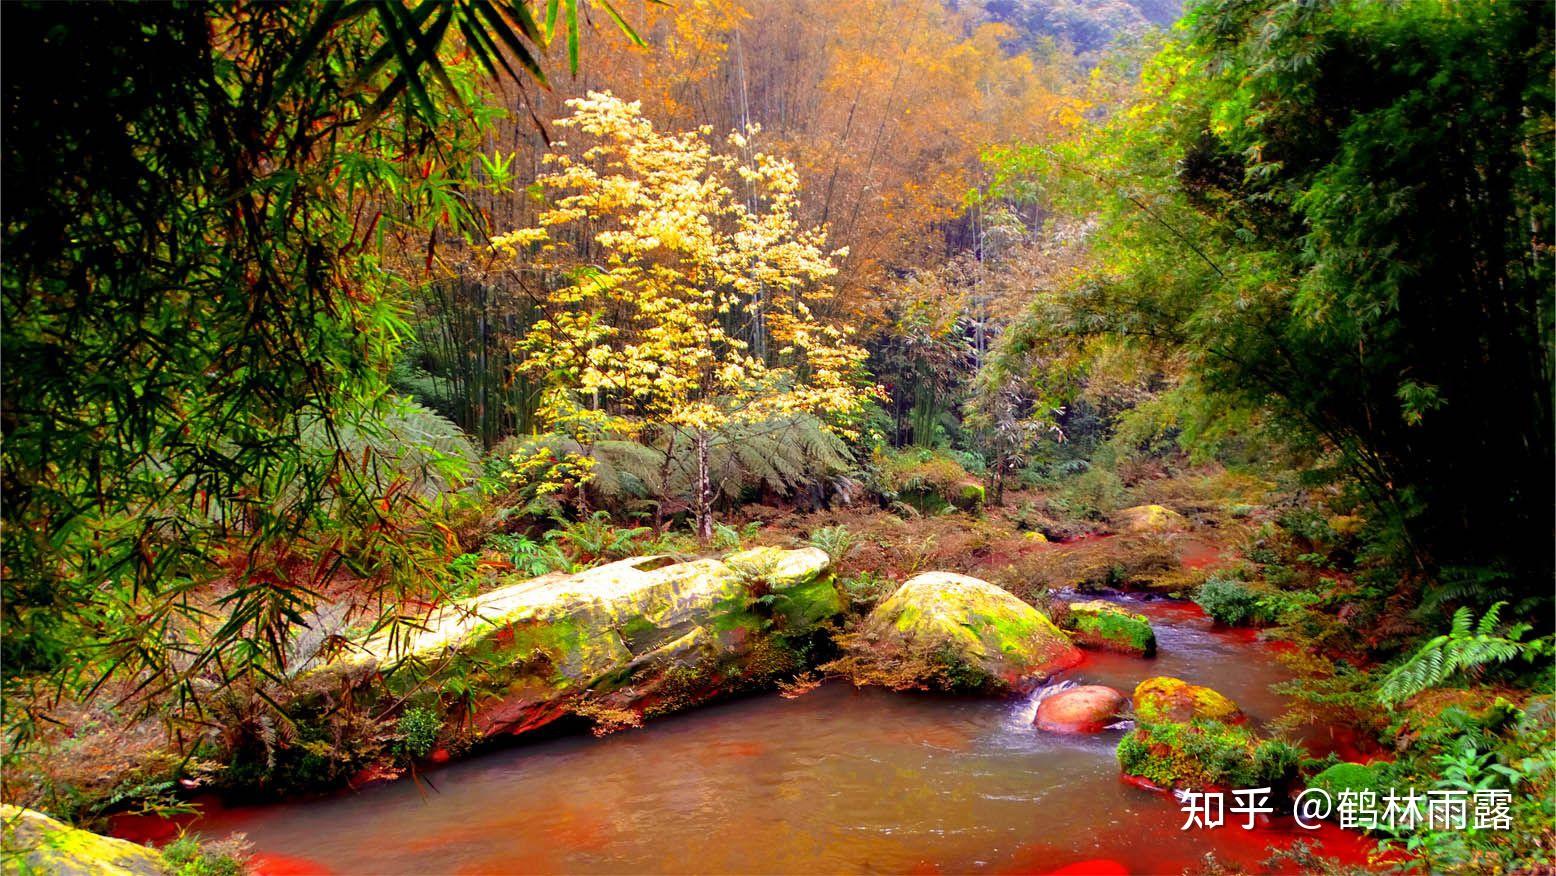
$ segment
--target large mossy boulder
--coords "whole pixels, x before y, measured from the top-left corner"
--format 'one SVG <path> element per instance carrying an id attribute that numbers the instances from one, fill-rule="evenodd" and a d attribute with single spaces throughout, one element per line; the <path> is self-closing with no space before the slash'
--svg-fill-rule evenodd
<path id="1" fill-rule="evenodd" d="M 386 708 L 395 703 L 436 712 L 445 722 L 440 744 L 456 724 L 477 738 L 528 732 L 570 714 L 628 724 L 739 690 L 760 687 L 812 667 L 815 640 L 844 609 L 826 553 L 816 549 L 756 548 L 722 558 L 676 562 L 670 557 L 635 557 L 573 574 L 553 574 L 513 583 L 439 609 L 413 627 L 387 631 L 361 643 L 299 678 L 303 711 L 348 698 L 358 707 Z"/>
<path id="2" fill-rule="evenodd" d="M 1198 790 L 1218 789 L 1222 790 L 1270 787 L 1281 793 L 1293 781 L 1301 755 L 1301 749 L 1279 740 L 1261 740 L 1244 727 L 1202 718 L 1187 722 L 1140 723 L 1120 740 L 1116 753 L 1121 770 L 1128 775 L 1143 779 L 1159 787 Z"/>
<path id="3" fill-rule="evenodd" d="M 1172 722 L 1184 722 L 1201 719 L 1224 723 L 1239 723 L 1244 718 L 1236 703 L 1213 689 L 1189 683 L 1173 677 L 1160 676 L 1144 680 L 1137 685 L 1132 696 L 1134 710 L 1137 720 L 1147 723 Z"/>
<path id="4" fill-rule="evenodd" d="M 1180 531 L 1187 528 L 1187 520 L 1179 513 L 1160 505 L 1151 504 L 1121 509 L 1112 516 L 1113 525 L 1122 533 L 1137 535 Z"/>
<path id="5" fill-rule="evenodd" d="M 39 812 L 0 803 L 0 858 L 4 874 L 34 873 L 64 876 L 161 876 L 172 871 L 159 851 L 127 841 L 103 836 L 71 827 Z"/>
<path id="6" fill-rule="evenodd" d="M 1116 604 L 1101 600 L 1070 603 L 1065 626 L 1072 634 L 1076 642 L 1083 647 L 1102 649 L 1148 657 L 1155 655 L 1157 646 L 1155 633 L 1145 615 L 1132 612 Z"/>
<path id="7" fill-rule="evenodd" d="M 930 572 L 911 578 L 869 614 L 857 632 L 846 639 L 847 655 L 833 666 L 851 675 L 857 684 L 881 684 L 892 688 L 995 693 L 1025 689 L 1080 661 L 1081 655 L 1070 640 L 1046 615 L 999 587 L 976 578 L 945 572 Z"/>

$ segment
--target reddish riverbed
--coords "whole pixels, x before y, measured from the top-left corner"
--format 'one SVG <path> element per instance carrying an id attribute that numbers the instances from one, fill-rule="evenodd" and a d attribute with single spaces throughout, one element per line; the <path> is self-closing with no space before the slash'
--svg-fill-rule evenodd
<path id="1" fill-rule="evenodd" d="M 449 765 L 429 776 L 436 789 L 405 780 L 327 799 L 211 813 L 194 828 L 209 835 L 246 832 L 266 873 L 543 873 L 547 872 L 1178 873 L 1212 851 L 1225 860 L 1251 865 L 1296 839 L 1318 840 L 1326 852 L 1360 863 L 1371 844 L 1339 831 L 1306 832 L 1281 819 L 1255 830 L 1180 831 L 1183 817 L 1172 798 L 1121 781 L 1112 753 L 1120 730 L 1089 737 L 1044 735 L 1030 726 L 1033 703 L 894 694 L 830 683 L 793 701 L 766 695 L 709 707 L 602 739 L 583 736 L 539 742 Z M 1275 716 L 1282 705 L 1267 685 L 1284 677 L 1269 646 L 1233 631 L 1216 631 L 1192 604 L 1136 603 L 1157 624 L 1161 655 L 1150 661 L 1093 652 L 1066 678 L 1130 688 L 1144 677 L 1165 673 L 1215 687 L 1237 700 L 1256 723 Z"/>

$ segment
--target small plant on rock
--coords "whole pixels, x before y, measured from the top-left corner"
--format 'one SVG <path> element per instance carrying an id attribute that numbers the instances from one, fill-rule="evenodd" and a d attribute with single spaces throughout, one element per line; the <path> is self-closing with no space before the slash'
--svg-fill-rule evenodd
<path id="1" fill-rule="evenodd" d="M 423 758 L 432 751 L 441 728 L 440 716 L 434 710 L 421 707 L 413 707 L 406 710 L 400 717 L 397 728 L 400 739 L 397 748 L 401 753 L 410 758 Z"/>

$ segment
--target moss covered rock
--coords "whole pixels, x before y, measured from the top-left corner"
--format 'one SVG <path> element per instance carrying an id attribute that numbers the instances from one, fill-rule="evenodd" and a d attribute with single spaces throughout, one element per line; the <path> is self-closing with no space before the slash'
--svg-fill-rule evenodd
<path id="1" fill-rule="evenodd" d="M 1131 612 L 1119 605 L 1101 600 L 1070 603 L 1066 626 L 1072 633 L 1077 643 L 1084 647 L 1098 648 L 1149 657 L 1156 653 L 1156 638 L 1147 618 L 1141 614 Z"/>
<path id="2" fill-rule="evenodd" d="M 847 640 L 848 656 L 837 665 L 861 684 L 881 684 L 899 689 L 922 688 L 952 691 L 1001 692 L 1028 687 L 1079 661 L 1081 656 L 1068 637 L 1041 612 L 1001 588 L 979 579 L 946 572 L 931 572 L 911 578 L 869 614 L 858 633 Z"/>
<path id="3" fill-rule="evenodd" d="M 159 851 L 130 842 L 107 837 L 70 827 L 41 813 L 7 804 L 0 804 L 0 823 L 3 827 L 0 849 L 5 873 L 22 873 L 59 874 L 63 876 L 158 876 L 172 871 Z"/>
<path id="4" fill-rule="evenodd" d="M 1120 767 L 1126 774 L 1144 779 L 1160 787 L 1202 790 L 1270 787 L 1283 790 L 1293 779 L 1302 754 L 1299 748 L 1277 740 L 1261 740 L 1245 728 L 1211 720 L 1199 719 L 1189 722 L 1140 723 L 1120 740 L 1116 753 Z"/>
<path id="5" fill-rule="evenodd" d="M 950 492 L 948 499 L 951 504 L 960 510 L 967 511 L 976 511 L 984 506 L 985 498 L 985 489 L 981 483 L 969 481 L 955 485 Z"/>
<path id="6" fill-rule="evenodd" d="M 300 680 L 314 695 L 299 702 L 339 699 L 347 690 L 356 704 L 403 702 L 443 714 L 447 726 L 470 726 L 477 737 L 528 732 L 570 714 L 605 715 L 618 724 L 631 724 L 645 715 L 671 711 L 720 695 L 768 683 L 809 668 L 813 640 L 844 608 L 825 553 L 817 549 L 787 550 L 761 547 L 724 558 L 676 562 L 670 557 L 636 557 L 570 575 L 554 574 L 513 583 L 440 609 L 420 623 L 424 629 L 384 633 L 359 644 Z"/>
<path id="7" fill-rule="evenodd" d="M 1388 765 L 1381 763 L 1364 764 L 1347 762 L 1341 762 L 1330 766 L 1312 777 L 1307 783 L 1308 787 L 1323 789 L 1335 800 L 1342 791 L 1362 792 L 1373 791 L 1381 800 L 1391 788 Z"/>
<path id="8" fill-rule="evenodd" d="M 1236 723 L 1244 719 L 1241 711 L 1233 701 L 1211 688 L 1191 684 L 1177 678 L 1161 676 L 1147 679 L 1138 684 L 1133 694 L 1133 706 L 1137 720 L 1148 723 L 1169 722 L 1185 722 L 1197 719 L 1203 719 L 1225 723 Z"/>
<path id="9" fill-rule="evenodd" d="M 1039 704 L 1034 717 L 1034 725 L 1045 731 L 1064 733 L 1094 733 L 1102 731 L 1121 717 L 1129 701 L 1125 694 L 1110 687 L 1098 685 L 1084 685 L 1055 693 L 1043 699 Z"/>
<path id="10" fill-rule="evenodd" d="M 1113 523 L 1119 531 L 1129 534 L 1141 534 L 1177 531 L 1187 528 L 1187 521 L 1182 515 L 1163 506 L 1154 504 L 1131 507 L 1119 510 L 1113 516 Z"/>

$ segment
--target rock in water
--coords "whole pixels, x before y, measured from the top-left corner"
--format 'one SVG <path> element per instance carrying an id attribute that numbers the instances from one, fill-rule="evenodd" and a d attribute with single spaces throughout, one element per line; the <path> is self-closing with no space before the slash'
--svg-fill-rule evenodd
<path id="1" fill-rule="evenodd" d="M 1066 628 L 1070 630 L 1078 644 L 1082 646 L 1135 654 L 1146 657 L 1155 656 L 1157 644 L 1154 632 L 1144 615 L 1132 612 L 1116 604 L 1101 600 L 1070 603 Z"/>
<path id="2" fill-rule="evenodd" d="M 1144 680 L 1137 685 L 1133 695 L 1133 703 L 1136 719 L 1142 722 L 1188 722 L 1198 718 L 1224 723 L 1239 723 L 1244 718 L 1236 703 L 1211 688 L 1191 684 L 1177 678 L 1161 676 Z"/>
<path id="3" fill-rule="evenodd" d="M 1039 703 L 1034 722 L 1038 728 L 1049 732 L 1070 733 L 1098 733 L 1120 718 L 1129 699 L 1124 693 L 1110 687 L 1098 685 L 1086 685 L 1059 692 L 1045 698 Z"/>
<path id="4" fill-rule="evenodd" d="M 999 587 L 976 578 L 945 572 L 930 572 L 911 578 L 870 613 L 859 632 L 846 641 L 847 657 L 832 666 L 851 674 L 856 684 L 880 684 L 894 688 L 997 693 L 1027 688 L 1080 661 L 1082 655 L 1046 615 Z"/>
<path id="5" fill-rule="evenodd" d="M 1127 508 L 1117 511 L 1113 516 L 1113 520 L 1119 531 L 1128 534 L 1141 534 L 1178 531 L 1187 528 L 1187 521 L 1182 515 L 1163 506 L 1154 504 Z"/>
<path id="6" fill-rule="evenodd" d="M 159 851 L 124 840 L 107 837 L 70 827 L 39 812 L 6 804 L 0 804 L 0 822 L 3 826 L 3 839 L 0 844 L 5 860 L 4 872 L 30 872 L 79 876 L 160 876 L 171 870 Z"/>
<path id="7" fill-rule="evenodd" d="M 479 736 L 526 733 L 572 712 L 614 724 L 628 724 L 733 691 L 764 685 L 807 668 L 812 637 L 844 608 L 824 551 L 756 548 L 723 558 L 678 563 L 669 557 L 636 557 L 569 575 L 555 573 L 505 586 L 435 611 L 416 628 L 378 635 L 300 677 L 299 684 L 317 700 L 341 697 L 347 690 L 356 704 L 432 698 L 448 727 L 463 722 L 452 712 L 473 703 L 473 725 Z M 434 695 L 457 685 L 460 695 L 453 703 Z M 310 700 L 303 697 L 298 717 L 307 720 Z"/>

